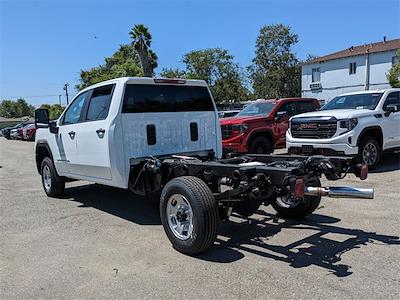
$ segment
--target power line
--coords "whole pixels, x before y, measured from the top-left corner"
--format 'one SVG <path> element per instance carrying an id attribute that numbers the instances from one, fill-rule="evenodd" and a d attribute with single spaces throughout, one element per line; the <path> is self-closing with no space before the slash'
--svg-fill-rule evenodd
<path id="1" fill-rule="evenodd" d="M 60 95 L 58 94 L 50 94 L 48 95 L 42 95 L 26 96 L 15 96 L 1 97 L 1 99 L 5 99 L 20 98 L 33 98 L 50 97 L 57 97 Z"/>

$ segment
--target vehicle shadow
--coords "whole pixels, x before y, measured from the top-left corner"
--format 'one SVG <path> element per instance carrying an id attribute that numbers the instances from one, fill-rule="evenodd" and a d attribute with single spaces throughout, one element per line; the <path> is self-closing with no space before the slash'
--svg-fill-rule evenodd
<path id="1" fill-rule="evenodd" d="M 380 163 L 374 170 L 368 171 L 371 173 L 379 173 L 393 171 L 400 170 L 400 154 L 398 153 L 386 153 L 382 155 L 382 158 Z"/>
<path id="2" fill-rule="evenodd" d="M 95 184 L 90 184 L 81 186 L 66 188 L 63 198 L 81 203 L 80 207 L 92 207 L 132 222 L 142 225 L 161 225 L 161 221 L 159 215 L 159 201 L 154 197 L 143 197 L 135 195 L 126 190 Z"/>
<path id="3" fill-rule="evenodd" d="M 350 229 L 332 225 L 340 221 L 339 219 L 317 214 L 312 215 L 303 220 L 286 220 L 260 210 L 256 213 L 262 216 L 262 220 L 251 218 L 239 219 L 239 222 L 230 222 L 221 226 L 216 246 L 206 253 L 196 257 L 209 261 L 224 263 L 229 263 L 244 257 L 245 253 L 250 253 L 289 264 L 292 268 L 301 268 L 313 265 L 324 268 L 338 277 L 343 277 L 352 275 L 351 266 L 341 263 L 341 254 L 371 243 L 378 243 L 384 245 L 400 245 L 399 236 L 388 236 L 356 229 Z M 278 234 L 283 230 L 282 235 L 285 229 L 293 229 L 301 231 L 310 230 L 310 236 L 299 239 L 287 245 L 278 245 L 267 242 L 274 236 Z M 333 234 L 340 235 L 341 241 L 328 237 Z M 345 240 L 341 238 L 348 236 Z"/>
<path id="4" fill-rule="evenodd" d="M 217 240 L 213 247 L 203 254 L 195 256 L 199 259 L 221 263 L 230 263 L 244 258 L 246 253 L 250 253 L 289 264 L 292 268 L 301 268 L 313 265 L 325 268 L 331 273 L 339 277 L 352 275 L 351 266 L 341 263 L 341 254 L 373 243 L 378 243 L 382 245 L 400 245 L 399 237 L 379 234 L 356 229 L 351 229 L 333 225 L 341 221 L 339 219 L 317 214 L 310 215 L 305 220 L 287 220 L 259 209 L 256 217 L 242 218 L 235 215 L 232 222 L 222 223 L 219 229 Z M 93 184 L 65 189 L 65 199 L 80 203 L 79 207 L 91 207 L 141 225 L 161 225 L 158 201 L 156 196 L 152 198 L 136 196 L 127 191 L 115 188 Z M 310 230 L 310 235 L 305 238 L 300 238 L 287 245 L 276 245 L 271 239 L 279 234 L 285 234 L 285 229 L 298 230 L 300 235 Z M 339 241 L 329 236 L 333 234 L 342 237 Z"/>

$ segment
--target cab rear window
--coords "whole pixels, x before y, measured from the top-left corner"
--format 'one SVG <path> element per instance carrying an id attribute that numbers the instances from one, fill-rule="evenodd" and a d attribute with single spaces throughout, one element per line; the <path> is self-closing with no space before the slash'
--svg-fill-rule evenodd
<path id="1" fill-rule="evenodd" d="M 124 113 L 162 112 L 173 112 L 196 111 L 214 111 L 213 103 L 210 95 L 206 87 L 190 86 L 164 85 L 134 84 L 127 84 L 126 86 L 122 111 Z"/>

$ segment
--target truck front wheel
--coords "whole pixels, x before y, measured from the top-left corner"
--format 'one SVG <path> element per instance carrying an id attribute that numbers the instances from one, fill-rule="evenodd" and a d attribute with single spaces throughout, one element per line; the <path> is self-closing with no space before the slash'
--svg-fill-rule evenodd
<path id="1" fill-rule="evenodd" d="M 357 160 L 359 163 L 363 163 L 367 164 L 369 169 L 371 170 L 375 168 L 378 164 L 380 160 L 381 156 L 381 149 L 379 144 L 377 140 L 371 136 L 367 136 L 363 138 L 362 139 L 359 145 L 359 154 L 358 152 Z"/>
<path id="2" fill-rule="evenodd" d="M 47 157 L 45 157 L 42 161 L 41 166 L 41 170 L 42 184 L 45 192 L 47 196 L 52 197 L 58 197 L 62 195 L 64 191 L 65 187 L 65 182 L 58 179 L 54 165 L 51 159 Z"/>
<path id="3" fill-rule="evenodd" d="M 276 211 L 281 215 L 285 217 L 292 218 L 296 219 L 303 218 L 311 214 L 318 208 L 321 198 L 320 196 L 305 196 L 300 199 L 296 199 L 293 195 L 288 195 L 286 196 L 278 197 L 271 202 L 271 204 Z M 321 185 L 319 178 L 313 178 L 304 182 L 306 186 L 320 187 Z"/>
<path id="4" fill-rule="evenodd" d="M 259 137 L 255 137 L 251 142 L 249 146 L 249 152 L 253 154 L 269 154 L 273 152 L 273 147 L 271 142 L 267 137 L 261 136 L 257 136 Z"/>
<path id="5" fill-rule="evenodd" d="M 191 255 L 201 253 L 210 247 L 214 242 L 216 238 L 219 218 L 218 217 L 218 209 L 217 204 L 210 189 L 201 179 L 191 176 L 183 176 L 170 180 L 164 188 L 161 195 L 160 208 L 160 214 L 162 223 L 165 231 L 174 248 L 185 254 Z"/>

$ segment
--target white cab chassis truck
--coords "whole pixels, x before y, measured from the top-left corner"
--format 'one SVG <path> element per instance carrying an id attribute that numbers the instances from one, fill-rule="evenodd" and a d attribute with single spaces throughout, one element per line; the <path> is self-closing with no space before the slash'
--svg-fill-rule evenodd
<path id="1" fill-rule="evenodd" d="M 318 111 L 297 115 L 291 118 L 289 129 L 286 134 L 286 145 L 288 153 L 309 155 L 318 154 L 323 155 L 350 156 L 354 157 L 358 163 L 367 163 L 370 169 L 374 168 L 378 165 L 383 152 L 396 151 L 400 150 L 400 89 L 380 90 L 356 92 L 343 94 L 334 98 Z"/>
<path id="2" fill-rule="evenodd" d="M 280 215 L 299 219 L 310 214 L 318 207 L 322 196 L 341 197 L 373 198 L 373 189 L 365 189 L 345 187 L 321 187 L 320 178 L 324 173 L 328 180 L 338 180 L 348 172 L 353 172 L 362 179 L 366 178 L 368 170 L 365 165 L 354 165 L 349 158 L 314 156 L 309 157 L 295 156 L 250 155 L 222 159 L 221 133 L 216 106 L 205 82 L 198 80 L 139 78 L 118 78 L 91 86 L 81 91 L 70 103 L 58 120 L 50 122 L 46 109 L 36 109 L 35 120 L 37 128 L 35 147 L 37 169 L 41 177 L 45 193 L 52 198 L 63 194 L 66 182 L 73 180 L 84 180 L 129 190 L 138 194 L 145 195 L 151 192 L 160 192 L 160 215 L 164 229 L 173 246 L 179 251 L 189 255 L 199 253 L 209 248 L 215 242 L 219 223 L 228 219 L 233 211 L 245 217 L 255 213 L 261 204 L 271 204 Z"/>

